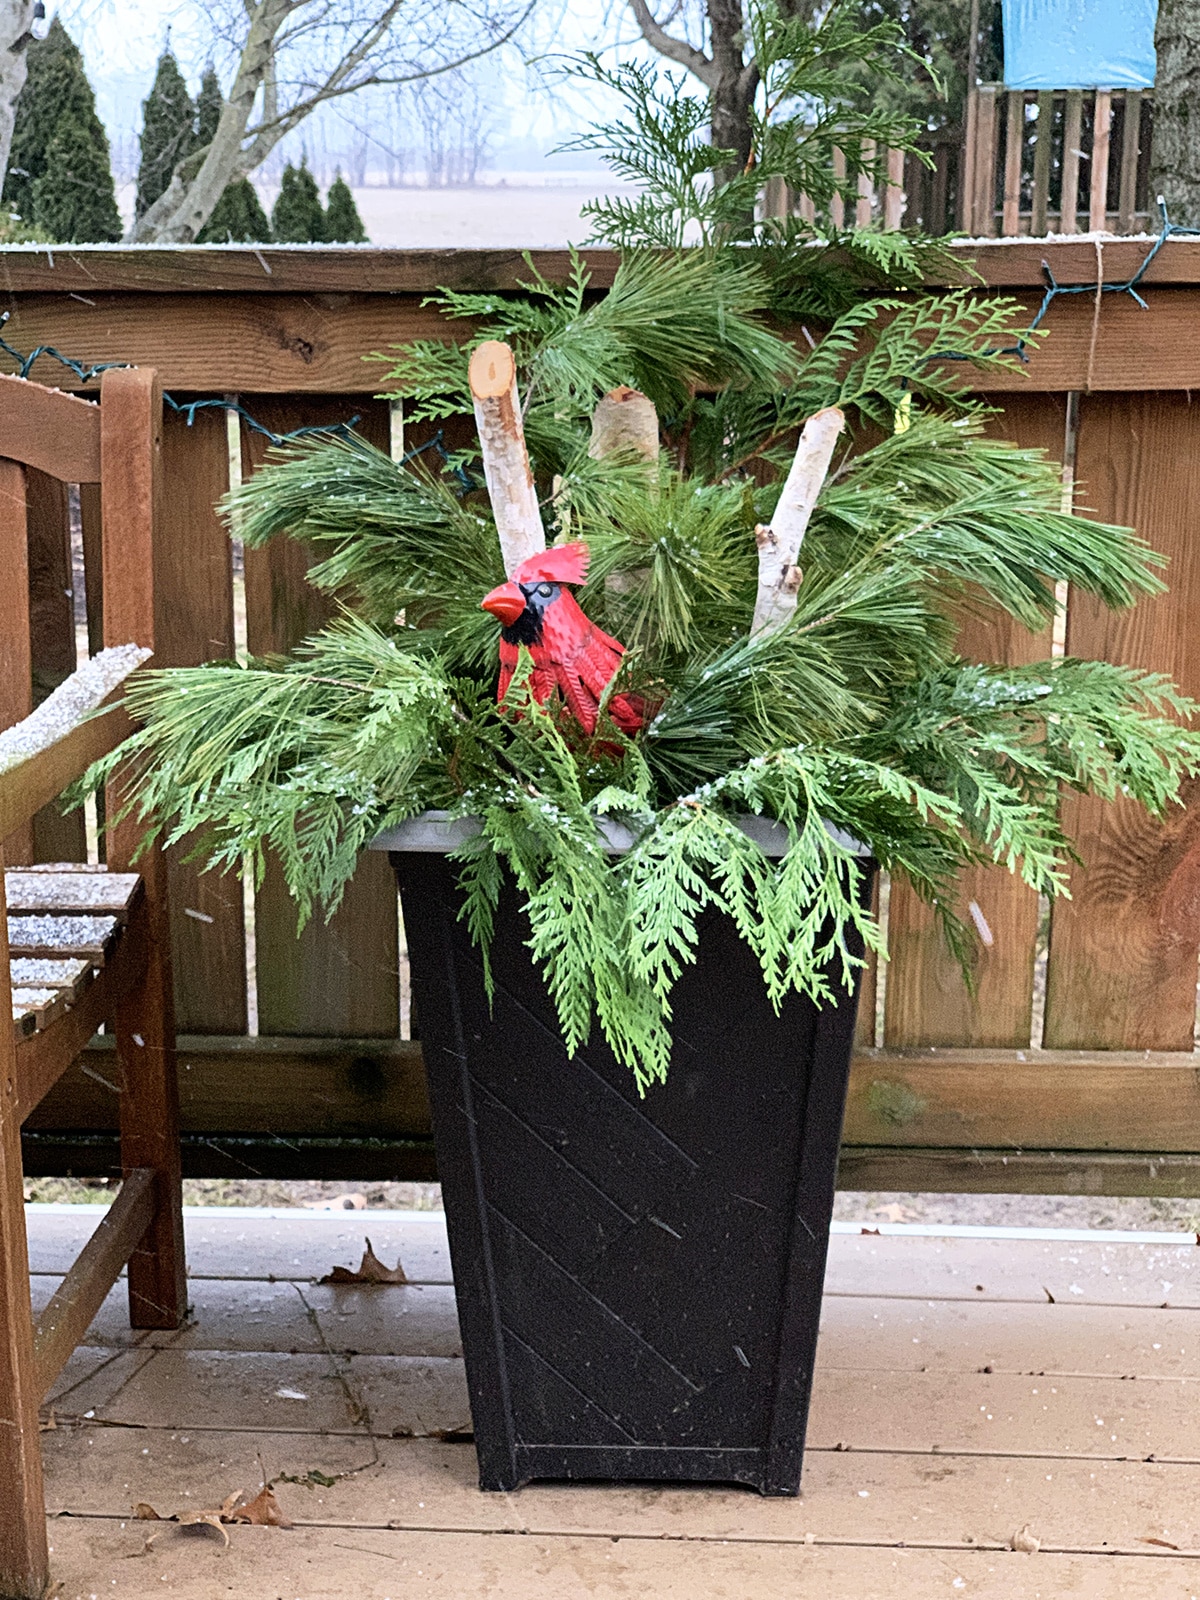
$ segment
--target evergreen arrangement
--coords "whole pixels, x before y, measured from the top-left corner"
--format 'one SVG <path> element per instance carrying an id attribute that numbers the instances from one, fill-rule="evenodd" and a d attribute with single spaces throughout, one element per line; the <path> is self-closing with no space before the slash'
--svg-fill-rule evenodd
<path id="1" fill-rule="evenodd" d="M 14 131 L 3 193 L 4 201 L 23 222 L 58 242 L 117 242 L 123 237 L 111 171 L 109 145 L 79 51 L 56 16 L 43 40 L 32 40 L 27 49 L 28 75 L 16 107 Z"/>
<path id="2" fill-rule="evenodd" d="M 196 145 L 196 110 L 175 57 L 168 48 L 160 56 L 152 89 L 144 103 L 135 207 L 137 217 L 143 215 L 166 190 L 176 166 Z"/>
<path id="3" fill-rule="evenodd" d="M 326 236 L 326 217 L 316 182 L 308 168 L 305 157 L 298 168 L 290 162 L 286 165 L 271 216 L 271 227 L 274 240 L 280 243 L 324 242 Z"/>
<path id="4" fill-rule="evenodd" d="M 272 237 L 271 226 L 253 183 L 247 176 L 227 185 L 203 229 L 198 236 L 198 243 L 269 243 Z"/>
<path id="5" fill-rule="evenodd" d="M 1200 736 L 1184 726 L 1198 709 L 1161 675 L 1065 657 L 1018 668 L 968 663 L 955 654 L 955 611 L 966 605 L 995 605 L 1034 629 L 1053 618 L 1059 581 L 1117 608 L 1162 590 L 1160 560 L 1129 530 L 1063 514 L 1058 470 L 1040 453 L 992 439 L 963 374 L 1004 368 L 1024 312 L 1008 300 L 904 292 L 931 243 L 879 233 L 816 247 L 800 222 L 756 220 L 748 176 L 700 181 L 730 164 L 678 92 L 639 72 L 614 79 L 631 112 L 602 135 L 624 171 L 641 175 L 647 199 L 606 203 L 593 217 L 623 248 L 613 287 L 596 293 L 581 259 L 564 285 L 531 274 L 521 294 L 440 294 L 448 340 L 417 343 L 383 357 L 413 427 L 473 415 L 468 359 L 486 340 L 510 346 L 545 540 L 588 549 L 562 553 L 586 617 L 627 646 L 589 729 L 540 679 L 532 648 L 517 644 L 497 702 L 499 625 L 479 602 L 507 577 L 497 529 L 472 448 L 435 470 L 424 455 L 399 466 L 361 439 L 312 438 L 286 445 L 226 506 L 247 545 L 296 536 L 318 551 L 309 579 L 340 601 L 340 615 L 288 658 L 149 673 L 131 689 L 136 775 L 128 802 L 175 840 L 198 834 L 200 855 L 220 870 L 277 856 L 302 915 L 335 906 L 363 848 L 380 831 L 430 807 L 479 819 L 479 833 L 457 852 L 466 918 L 484 953 L 503 880 L 515 882 L 569 1051 L 597 1028 L 644 1088 L 668 1070 L 672 983 L 696 955 L 700 914 L 716 906 L 754 950 L 773 999 L 797 989 L 822 1002 L 855 973 L 857 941 L 882 952 L 850 835 L 936 907 L 960 952 L 975 935 L 954 917 L 956 875 L 966 863 L 1001 862 L 1042 894 L 1063 893 L 1070 847 L 1058 820 L 1064 790 L 1131 797 L 1158 815 L 1176 803 L 1183 778 L 1200 770 Z M 766 0 L 752 12 L 768 61 L 755 140 L 762 167 L 798 171 L 792 141 L 776 150 L 773 131 L 808 99 L 828 150 L 845 115 L 864 138 L 876 113 L 855 97 L 855 41 L 842 34 L 823 61 Z M 765 581 L 819 433 L 826 440 L 800 555 Z M 737 823 L 744 813 L 768 815 L 788 830 L 788 854 L 770 861 Z M 635 402 L 645 426 L 639 438 L 609 428 L 614 400 Z M 635 838 L 625 854 L 605 854 L 597 827 L 617 818 Z M 803 152 L 808 189 L 837 182 L 818 160 L 819 139 Z M 806 305 L 805 339 L 784 339 L 777 313 Z"/>
<path id="6" fill-rule="evenodd" d="M 367 243 L 367 236 L 350 187 L 338 171 L 328 191 L 324 229 L 324 240 L 333 243 Z"/>

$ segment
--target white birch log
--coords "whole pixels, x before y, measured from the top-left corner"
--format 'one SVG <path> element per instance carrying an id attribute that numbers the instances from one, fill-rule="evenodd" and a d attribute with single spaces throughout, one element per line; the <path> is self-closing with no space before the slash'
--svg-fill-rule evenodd
<path id="1" fill-rule="evenodd" d="M 628 386 L 621 386 L 606 393 L 597 404 L 592 418 L 591 439 L 588 454 L 595 459 L 602 459 L 621 452 L 639 455 L 651 464 L 657 465 L 660 447 L 658 415 L 653 402 L 641 392 Z"/>
<path id="2" fill-rule="evenodd" d="M 515 360 L 508 344 L 489 340 L 476 348 L 469 363 L 469 378 L 482 453 L 486 483 L 496 523 L 506 573 L 510 578 L 523 561 L 547 548 L 527 451 L 516 383 Z"/>
<path id="3" fill-rule="evenodd" d="M 815 502 L 827 475 L 834 450 L 845 421 L 843 411 L 831 406 L 811 416 L 805 424 L 795 456 L 770 525 L 759 525 L 756 529 L 759 568 L 757 596 L 750 634 L 779 631 L 795 612 L 802 574 L 797 562 Z"/>

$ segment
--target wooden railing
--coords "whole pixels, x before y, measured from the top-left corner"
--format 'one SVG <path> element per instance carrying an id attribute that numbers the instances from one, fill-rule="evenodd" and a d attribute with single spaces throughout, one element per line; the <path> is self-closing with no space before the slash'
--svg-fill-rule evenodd
<path id="1" fill-rule="evenodd" d="M 1158 217 L 1154 197 L 1147 192 L 1153 120 L 1153 91 L 1116 90 L 1028 91 L 983 84 L 969 94 L 964 148 L 961 226 L 970 236 L 1070 233 L 1084 231 L 1139 232 Z"/>
<path id="2" fill-rule="evenodd" d="M 1052 913 L 1002 871 L 974 874 L 963 888 L 992 941 L 979 949 L 975 995 L 968 993 L 921 906 L 896 885 L 888 909 L 892 959 L 885 986 L 871 981 L 863 1012 L 844 1147 L 843 1182 L 854 1186 L 1200 1193 L 1200 1060 L 1193 1048 L 1200 924 L 1200 801 L 1157 828 L 1129 809 L 1070 800 L 1064 813 L 1083 860 L 1072 876 L 1073 899 Z M 193 1173 L 424 1177 L 433 1171 L 419 1042 L 401 1036 L 402 933 L 386 859 L 366 858 L 339 913 L 296 937 L 294 913 L 276 872 L 248 905 L 238 882 L 199 874 L 177 851 L 171 868 L 186 1160 Z M 45 343 L 88 360 L 152 363 L 176 398 L 234 396 L 274 431 L 359 417 L 361 430 L 384 449 L 401 448 L 401 417 L 375 396 L 383 374 L 362 355 L 417 336 L 458 337 L 422 299 L 438 285 L 513 289 L 528 269 L 514 252 L 58 249 L 4 253 L 6 337 L 23 351 Z M 998 432 L 1061 460 L 1075 504 L 1086 513 L 1133 524 L 1169 561 L 1170 593 L 1119 616 L 1072 595 L 1066 629 L 1070 650 L 1171 672 L 1189 694 L 1200 695 L 1200 406 L 1200 242 L 1170 241 L 1141 283 L 1148 311 L 1123 295 L 1064 297 L 1048 316 L 1049 338 L 1021 372 L 989 378 Z M 327 602 L 305 583 L 306 551 L 286 541 L 246 555 L 243 575 L 213 505 L 231 481 L 227 414 L 220 409 L 167 418 L 164 441 L 168 538 L 158 575 L 160 662 L 189 663 L 230 656 L 241 639 L 255 652 L 288 649 L 328 615 Z M 113 1151 L 111 1068 L 101 1041 L 31 1121 L 28 1170 L 105 1170 Z M 38 623 L 35 677 L 45 687 L 74 663 L 67 500 L 36 479 L 30 534 Z M 1097 273 L 1097 246 L 1083 241 L 997 243 L 966 251 L 986 284 L 1017 296 L 1031 314 L 1040 302 L 1043 258 L 1061 283 L 1090 283 Z M 993 615 L 963 620 L 963 650 L 991 660 L 1031 660 L 1054 646 Z M 41 859 L 83 856 L 80 821 L 42 814 L 36 842 Z M 1110 282 L 1130 278 L 1146 246 L 1118 239 L 1102 246 L 1099 268 Z M 84 495 L 82 530 L 89 596 L 95 594 L 97 509 Z M 245 474 L 262 464 L 266 442 L 242 428 L 232 463 Z M 535 264 L 553 280 L 569 270 L 563 253 L 539 252 Z M 588 256 L 598 286 L 611 281 L 616 259 L 598 251 Z M 40 362 L 34 375 L 67 384 L 67 374 Z M 409 426 L 404 447 L 428 436 Z M 247 1031 L 256 1001 L 258 1037 Z"/>

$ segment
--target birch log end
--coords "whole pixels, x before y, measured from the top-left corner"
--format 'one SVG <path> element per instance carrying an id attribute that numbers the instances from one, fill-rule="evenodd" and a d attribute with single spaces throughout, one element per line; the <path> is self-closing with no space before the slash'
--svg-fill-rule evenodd
<path id="1" fill-rule="evenodd" d="M 522 562 L 545 549 L 546 543 L 524 436 L 522 416 L 517 390 L 515 360 L 509 345 L 498 341 L 485 341 L 471 354 L 469 376 L 488 492 L 496 522 L 506 574 L 510 577 Z"/>
<path id="2" fill-rule="evenodd" d="M 804 426 L 795 456 L 770 525 L 756 527 L 759 569 L 757 597 L 750 634 L 772 633 L 784 626 L 796 610 L 801 573 L 797 560 L 815 503 L 827 475 L 834 450 L 845 423 L 844 413 L 837 407 L 830 407 L 811 416 Z"/>

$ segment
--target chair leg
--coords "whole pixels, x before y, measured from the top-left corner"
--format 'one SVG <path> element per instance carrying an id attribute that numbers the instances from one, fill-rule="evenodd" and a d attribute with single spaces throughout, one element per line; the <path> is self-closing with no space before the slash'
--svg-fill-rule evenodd
<path id="1" fill-rule="evenodd" d="M 6 1600 L 40 1600 L 50 1582 L 38 1414 L 39 1401 L 34 1364 L 19 1122 L 15 1110 L 15 1062 L 11 1046 L 0 1045 L 0 1595 Z"/>
<path id="2" fill-rule="evenodd" d="M 148 926 L 149 956 L 145 980 L 116 1007 L 113 1023 L 124 1083 L 120 1101 L 122 1172 L 145 1166 L 155 1169 L 156 1218 L 128 1262 L 130 1318 L 133 1327 L 167 1329 L 179 1327 L 185 1317 L 187 1300 L 182 1210 L 178 1099 L 170 948 L 167 934 L 165 889 L 166 863 L 156 850 L 151 850 L 137 864 L 145 882 L 146 897 L 140 911 Z"/>

